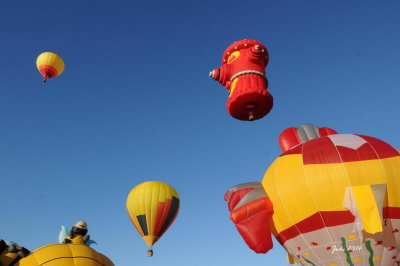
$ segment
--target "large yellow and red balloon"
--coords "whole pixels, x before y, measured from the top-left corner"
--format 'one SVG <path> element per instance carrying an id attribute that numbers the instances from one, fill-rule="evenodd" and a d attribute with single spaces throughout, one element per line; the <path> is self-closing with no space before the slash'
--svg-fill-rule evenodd
<path id="1" fill-rule="evenodd" d="M 43 77 L 45 82 L 48 78 L 53 78 L 60 75 L 64 70 L 64 62 L 62 58 L 58 55 L 54 53 L 50 52 L 44 52 L 38 56 L 36 62 L 37 68 Z"/>
<path id="2" fill-rule="evenodd" d="M 127 200 L 126 205 L 128 213 L 133 224 L 146 243 L 149 249 L 148 255 L 152 257 L 152 247 L 168 229 L 175 219 L 179 211 L 180 203 L 179 195 L 178 194 L 173 187 L 165 183 L 156 181 L 148 181 L 138 185 L 130 191 Z"/>
<path id="3" fill-rule="evenodd" d="M 313 134 L 320 131 L 316 126 L 305 125 L 294 131 L 290 130 L 281 136 L 280 142 L 291 143 L 296 134 L 299 142 L 293 141 L 294 146 L 283 145 L 286 151 L 274 161 L 265 174 L 262 184 L 267 196 L 272 203 L 273 213 L 270 217 L 272 221 L 271 231 L 288 252 L 291 259 L 302 265 L 400 265 L 400 153 L 390 145 L 376 138 L 352 134 L 337 134 L 332 130 L 322 130 L 320 134 Z M 298 135 L 304 129 L 310 133 L 309 138 L 304 139 Z M 293 139 L 286 141 L 282 138 L 289 137 Z M 263 242 L 265 238 L 260 237 L 258 241 Z M 246 237 L 259 237 L 254 234 Z M 265 228 L 270 227 L 265 222 Z"/>

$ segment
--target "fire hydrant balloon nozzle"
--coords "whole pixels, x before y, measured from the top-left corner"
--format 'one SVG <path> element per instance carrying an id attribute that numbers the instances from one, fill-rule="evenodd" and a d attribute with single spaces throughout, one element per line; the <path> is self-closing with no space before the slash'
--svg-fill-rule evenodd
<path id="1" fill-rule="evenodd" d="M 210 70 L 209 76 L 214 79 L 215 75 L 215 72 L 217 71 L 213 70 L 211 72 Z"/>
<path id="2" fill-rule="evenodd" d="M 218 81 L 224 86 L 226 86 L 229 81 L 230 83 L 230 68 L 226 66 L 228 65 L 224 65 L 219 68 L 215 69 L 210 72 L 210 77 L 217 81 Z"/>
<path id="3" fill-rule="evenodd" d="M 222 57 L 222 66 L 211 71 L 209 76 L 219 82 L 229 90 L 229 97 L 227 103 L 227 108 L 232 117 L 241 120 L 250 121 L 259 119 L 266 115 L 271 109 L 273 105 L 273 99 L 271 95 L 268 91 L 268 82 L 265 69 L 269 60 L 269 55 L 267 49 L 262 43 L 252 40 L 244 40 L 233 43 L 226 49 Z M 247 107 L 254 104 L 252 109 Z"/>

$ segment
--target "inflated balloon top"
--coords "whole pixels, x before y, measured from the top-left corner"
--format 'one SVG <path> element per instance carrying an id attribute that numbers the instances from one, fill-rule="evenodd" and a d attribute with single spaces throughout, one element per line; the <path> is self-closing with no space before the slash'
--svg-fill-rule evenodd
<path id="1" fill-rule="evenodd" d="M 271 109 L 273 105 L 273 99 L 270 93 L 267 91 L 268 83 L 265 69 L 269 60 L 269 55 L 265 46 L 260 42 L 252 40 L 243 40 L 234 43 L 227 48 L 223 54 L 222 59 L 222 66 L 210 72 L 210 77 L 218 81 L 229 90 L 229 94 L 227 104 L 228 111 L 232 117 L 241 120 L 250 121 L 259 119 L 265 116 Z"/>
<path id="2" fill-rule="evenodd" d="M 148 246 L 148 256 L 152 256 L 153 254 L 152 246 L 158 241 L 171 225 L 174 221 L 179 211 L 180 203 L 179 196 L 175 189 L 166 183 L 155 181 L 149 181 L 140 184 L 133 188 L 130 192 L 127 199 L 126 205 L 128 213 L 133 224 Z"/>
<path id="3" fill-rule="evenodd" d="M 225 199 L 228 200 L 232 219 L 248 245 L 255 251 L 263 253 L 272 248 L 272 241 L 266 235 L 273 233 L 278 242 L 287 250 L 291 261 L 306 265 L 400 265 L 400 152 L 381 140 L 363 135 L 347 134 L 338 134 L 333 129 L 321 128 L 308 124 L 295 128 L 286 129 L 281 135 L 280 139 L 284 152 L 269 167 L 264 176 L 262 184 L 239 185 L 229 190 Z M 260 191 L 260 185 L 263 189 L 265 194 Z"/>
<path id="4" fill-rule="evenodd" d="M 43 246 L 31 252 L 25 248 L 11 241 L 5 241 L 0 238 L 0 266 L 25 266 L 48 265 L 79 266 L 77 265 L 94 266 L 100 265 L 107 266 L 114 266 L 113 262 L 106 256 L 89 247 L 87 244 L 74 242 L 66 244 L 54 243 Z M 82 229 L 81 224 L 76 224 L 76 226 Z"/>
<path id="5" fill-rule="evenodd" d="M 84 244 L 65 244 L 53 243 L 41 247 L 35 250 L 28 256 L 20 260 L 15 264 L 11 264 L 9 265 L 22 266 L 46 265 L 75 266 L 95 266 L 99 265 L 106 266 L 114 266 L 114 264 L 109 258 Z"/>
<path id="6" fill-rule="evenodd" d="M 293 127 L 285 129 L 279 136 L 279 144 L 283 152 L 285 152 L 294 147 L 298 145 L 306 142 L 312 139 L 321 137 L 334 134 L 337 134 L 337 132 L 331 128 L 325 127 L 320 128 L 314 125 L 310 124 L 303 124 L 297 128 Z"/>
<path id="7" fill-rule="evenodd" d="M 58 55 L 54 53 L 50 52 L 44 52 L 38 56 L 36 62 L 37 68 L 43 77 L 43 82 L 46 82 L 47 79 L 52 78 L 53 78 L 60 75 L 64 70 L 64 62 L 62 58 Z"/>

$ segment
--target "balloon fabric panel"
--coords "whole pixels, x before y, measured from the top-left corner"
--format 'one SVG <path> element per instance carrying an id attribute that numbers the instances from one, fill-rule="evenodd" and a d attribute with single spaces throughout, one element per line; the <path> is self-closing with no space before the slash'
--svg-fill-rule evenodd
<path id="1" fill-rule="evenodd" d="M 163 214 L 159 219 L 161 227 L 159 230 L 155 231 L 155 235 L 156 234 L 158 238 L 162 236 L 170 226 L 175 219 L 177 215 L 179 208 L 179 199 L 173 196 L 172 195 L 172 200 L 168 199 L 167 198 L 166 203 L 159 203 L 160 207 L 160 209 L 163 209 Z M 168 214 L 165 217 L 164 214 Z"/>
<path id="2" fill-rule="evenodd" d="M 334 130 L 330 128 L 326 127 L 321 127 L 323 128 L 319 128 L 319 136 L 325 136 L 330 135 L 337 134 L 339 133 Z"/>
<path id="3" fill-rule="evenodd" d="M 241 202 L 242 198 L 246 195 L 251 191 L 255 189 L 253 188 L 243 188 L 243 189 L 236 191 L 229 197 L 228 205 L 228 209 L 231 211 L 236 210 L 238 207 L 238 203 Z M 226 200 L 228 200 L 227 198 Z"/>
<path id="4" fill-rule="evenodd" d="M 383 231 L 382 224 L 382 220 L 380 216 L 381 204 L 378 204 L 377 198 L 374 194 L 371 186 L 365 185 L 363 186 L 352 186 L 351 188 L 355 201 L 355 205 L 357 206 L 357 210 L 360 217 L 360 223 L 364 227 L 359 229 L 360 230 L 365 229 L 366 232 L 374 234 Z M 382 188 L 386 191 L 386 185 Z"/>
<path id="5" fill-rule="evenodd" d="M 297 134 L 297 128 L 291 127 L 293 128 L 288 128 L 282 132 L 279 138 L 279 144 L 281 148 L 282 151 L 285 152 L 289 150 L 291 148 L 301 143 L 301 141 Z"/>
<path id="6" fill-rule="evenodd" d="M 140 229 L 141 227 L 142 236 L 146 236 L 149 235 L 147 224 L 146 216 L 144 215 L 138 215 L 136 216 L 138 223 L 139 221 Z"/>

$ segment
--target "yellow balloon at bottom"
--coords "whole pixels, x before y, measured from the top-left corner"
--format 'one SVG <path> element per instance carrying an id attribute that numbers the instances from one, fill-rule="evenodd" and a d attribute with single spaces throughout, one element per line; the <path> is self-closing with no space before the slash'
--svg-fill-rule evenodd
<path id="1" fill-rule="evenodd" d="M 152 256 L 152 247 L 167 230 L 175 219 L 179 211 L 180 201 L 179 196 L 175 189 L 166 183 L 155 181 L 149 181 L 138 185 L 130 191 L 127 200 L 126 205 L 128 213 L 132 222 L 139 233 L 143 238 L 149 248 L 149 256 Z"/>
<path id="2" fill-rule="evenodd" d="M 39 248 L 35 250 L 27 257 L 22 259 L 14 265 L 19 266 L 46 265 L 51 266 L 78 266 L 76 265 L 95 266 L 101 265 L 108 266 L 115 266 L 110 259 L 100 253 L 97 252 L 93 249 L 83 244 L 60 244 L 49 244 Z"/>

